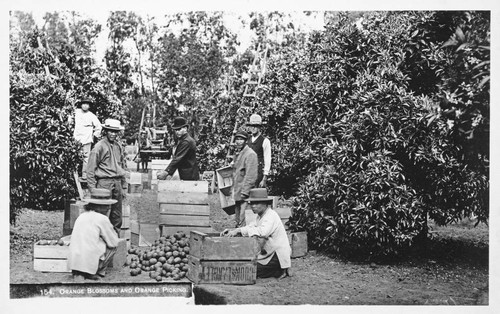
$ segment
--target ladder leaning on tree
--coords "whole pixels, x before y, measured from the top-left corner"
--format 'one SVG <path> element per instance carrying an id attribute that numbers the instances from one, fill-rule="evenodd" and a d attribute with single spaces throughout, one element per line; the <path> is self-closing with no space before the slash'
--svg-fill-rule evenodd
<path id="1" fill-rule="evenodd" d="M 266 68 L 267 57 L 268 49 L 268 44 L 266 43 L 264 49 L 259 42 L 254 53 L 254 58 L 252 64 L 251 64 L 247 73 L 247 79 L 244 90 L 243 94 L 243 98 L 249 99 L 249 102 L 255 101 L 259 89 L 265 74 Z M 248 109 L 248 106 L 241 106 L 236 113 L 236 119 L 233 131 L 231 136 L 230 143 L 227 151 L 226 160 L 229 160 L 231 155 L 231 149 L 234 145 L 234 136 L 238 129 L 238 118 L 243 110 Z"/>

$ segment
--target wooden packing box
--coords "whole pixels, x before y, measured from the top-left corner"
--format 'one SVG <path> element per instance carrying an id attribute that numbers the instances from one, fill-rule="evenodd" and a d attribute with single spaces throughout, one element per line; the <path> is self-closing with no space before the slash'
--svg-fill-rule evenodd
<path id="1" fill-rule="evenodd" d="M 292 250 L 291 257 L 294 258 L 301 257 L 306 255 L 308 250 L 308 241 L 307 234 L 306 230 L 301 232 L 296 232 L 288 233 L 288 237 L 290 245 Z"/>
<path id="2" fill-rule="evenodd" d="M 196 284 L 222 284 L 245 285 L 256 284 L 257 262 L 255 261 L 242 260 L 238 261 L 220 261 L 202 260 L 190 254 L 188 257 L 188 271 L 186 274 L 187 278 Z"/>
<path id="3" fill-rule="evenodd" d="M 208 232 L 214 231 L 210 226 L 210 222 L 209 218 L 210 212 L 210 207 L 208 203 L 208 182 L 203 180 L 197 181 L 166 181 L 160 180 L 158 187 L 158 199 L 160 215 L 160 223 L 162 231 L 162 235 L 172 234 L 178 231 L 182 231 L 188 234 L 192 230 L 196 230 Z"/>
<path id="4" fill-rule="evenodd" d="M 128 190 L 127 192 L 131 194 L 137 194 L 142 192 L 143 188 L 142 183 L 138 184 L 133 184 L 129 183 L 128 186 Z"/>
<path id="5" fill-rule="evenodd" d="M 260 249 L 257 240 L 251 237 L 221 237 L 219 233 L 204 233 L 196 231 L 191 231 L 189 242 L 190 246 L 190 255 L 191 255 L 202 260 L 255 260 Z"/>
<path id="6" fill-rule="evenodd" d="M 215 180 L 216 176 L 215 171 L 204 171 L 202 175 L 201 179 L 208 182 L 209 184 L 209 193 L 214 193 L 216 188 L 215 185 Z"/>
<path id="7" fill-rule="evenodd" d="M 126 229 L 130 228 L 130 217 L 126 217 L 122 216 L 122 223 L 121 228 Z"/>
<path id="8" fill-rule="evenodd" d="M 142 173 L 136 172 L 130 172 L 130 178 L 128 179 L 128 183 L 132 185 L 137 185 L 137 184 L 141 185 L 142 183 Z"/>
<path id="9" fill-rule="evenodd" d="M 171 160 L 159 159 L 152 159 L 150 165 L 150 169 L 155 170 L 165 170 L 168 166 L 169 165 Z"/>
<path id="10" fill-rule="evenodd" d="M 187 226 L 176 226 L 162 225 L 160 226 L 161 232 L 161 236 L 173 235 L 177 232 L 181 231 L 185 233 L 185 234 L 189 236 L 191 231 L 196 231 L 206 233 L 214 233 L 215 231 L 213 228 L 209 227 Z"/>
<path id="11" fill-rule="evenodd" d="M 120 268 L 124 265 L 127 260 L 127 240 L 125 239 L 119 239 L 119 240 L 115 254 L 112 259 L 112 262 L 110 263 L 110 267 L 115 268 Z"/>
<path id="12" fill-rule="evenodd" d="M 66 273 L 71 272 L 68 264 L 69 248 L 68 244 L 70 243 L 71 236 L 67 236 L 62 238 L 65 244 L 64 246 L 56 245 L 40 245 L 38 240 L 34 245 L 33 250 L 33 262 L 34 260 L 33 268 L 35 271 L 48 272 L 59 272 Z"/>
<path id="13" fill-rule="evenodd" d="M 151 246 L 155 240 L 159 239 L 161 232 L 160 226 L 158 224 L 144 223 L 140 223 L 132 220 L 130 224 L 131 235 L 131 239 L 130 244 L 136 246 Z"/>

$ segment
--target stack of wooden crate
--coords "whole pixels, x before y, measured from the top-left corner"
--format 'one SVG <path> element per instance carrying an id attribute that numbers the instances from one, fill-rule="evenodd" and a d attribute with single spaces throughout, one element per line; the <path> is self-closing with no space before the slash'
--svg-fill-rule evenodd
<path id="1" fill-rule="evenodd" d="M 210 226 L 210 207 L 208 197 L 208 181 L 188 181 L 166 180 L 160 180 L 158 184 L 158 196 L 157 200 L 159 205 L 161 233 L 163 235 L 171 235 L 178 231 L 182 231 L 188 234 L 193 230 L 204 232 L 215 232 Z"/>
<path id="2" fill-rule="evenodd" d="M 218 233 L 205 233 L 192 231 L 189 239 L 190 249 L 190 253 L 188 257 L 188 268 L 187 277 L 196 284 L 238 284 L 242 285 L 255 284 L 256 282 L 257 265 L 256 258 L 260 249 L 257 240 L 251 237 L 220 237 Z"/>
<path id="3" fill-rule="evenodd" d="M 126 241 L 127 250 L 130 246 L 131 235 L 130 224 L 130 205 L 128 204 L 124 204 L 122 208 L 122 223 L 120 233 L 120 238 L 126 239 L 127 243 Z"/>
<path id="4" fill-rule="evenodd" d="M 141 193 L 142 191 L 142 174 L 138 172 L 130 172 L 130 177 L 127 179 L 128 183 L 128 193 L 132 195 L 136 195 Z"/>
<path id="5" fill-rule="evenodd" d="M 72 232 L 74 225 L 75 222 L 77 218 L 85 209 L 87 202 L 75 200 L 70 200 L 72 201 L 68 201 L 65 205 L 64 219 L 63 228 L 63 236 L 70 235 Z"/>
<path id="6" fill-rule="evenodd" d="M 235 202 L 232 194 L 233 178 L 233 167 L 227 166 L 216 170 L 217 182 L 220 200 L 221 207 L 226 213 L 230 214 L 234 213 L 234 208 Z"/>

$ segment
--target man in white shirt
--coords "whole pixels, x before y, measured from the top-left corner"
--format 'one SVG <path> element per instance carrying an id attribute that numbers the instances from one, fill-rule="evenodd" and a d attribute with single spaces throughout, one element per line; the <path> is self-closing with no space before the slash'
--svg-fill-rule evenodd
<path id="1" fill-rule="evenodd" d="M 257 216 L 256 221 L 246 226 L 230 230 L 226 228 L 221 234 L 221 236 L 232 237 L 240 235 L 248 237 L 256 237 L 261 245 L 261 250 L 257 257 L 257 278 L 275 277 L 281 279 L 290 276 L 288 270 L 291 266 L 291 249 L 286 231 L 278 213 L 269 207 L 272 203 L 272 198 L 268 197 L 266 188 L 256 188 L 250 190 L 249 196 L 246 200 L 252 210 Z"/>
<path id="2" fill-rule="evenodd" d="M 87 175 L 87 166 L 92 145 L 94 138 L 99 136 L 101 132 L 102 127 L 98 119 L 93 113 L 89 111 L 91 105 L 93 105 L 93 102 L 89 100 L 83 100 L 76 103 L 77 108 L 75 111 L 75 119 L 74 138 L 78 141 L 82 143 L 82 150 L 84 157 L 82 168 L 82 179 L 86 181 Z"/>
<path id="3" fill-rule="evenodd" d="M 269 139 L 261 134 L 262 120 L 261 116 L 257 114 L 252 114 L 247 125 L 252 136 L 247 140 L 247 145 L 255 151 L 257 155 L 258 159 L 258 174 L 256 182 L 254 187 L 265 188 L 267 185 L 267 177 L 268 177 L 271 165 L 271 144 Z"/>

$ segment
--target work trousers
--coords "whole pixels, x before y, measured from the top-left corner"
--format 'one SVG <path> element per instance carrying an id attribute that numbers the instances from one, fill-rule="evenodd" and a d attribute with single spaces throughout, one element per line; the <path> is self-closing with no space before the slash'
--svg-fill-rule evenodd
<path id="1" fill-rule="evenodd" d="M 282 274 L 283 270 L 280 265 L 279 260 L 276 253 L 273 253 L 273 255 L 270 261 L 266 265 L 262 265 L 259 263 L 257 263 L 257 277 L 259 278 L 278 277 Z"/>
<path id="2" fill-rule="evenodd" d="M 122 205 L 123 193 L 122 182 L 121 178 L 98 178 L 96 184 L 96 188 L 103 188 L 111 191 L 111 198 L 117 200 L 117 203 L 111 205 L 111 209 L 109 217 L 110 221 L 118 235 L 119 236 L 122 223 Z"/>
<path id="3" fill-rule="evenodd" d="M 106 251 L 99 261 L 98 267 L 97 274 L 101 276 L 105 276 L 105 273 L 107 268 L 110 264 L 117 250 L 117 248 L 108 248 L 107 246 Z"/>
<path id="4" fill-rule="evenodd" d="M 235 216 L 236 228 L 246 226 L 245 211 L 247 204 L 245 201 L 240 200 L 235 202 Z"/>
<path id="5" fill-rule="evenodd" d="M 82 149 L 82 150 L 84 157 L 82 167 L 82 178 L 85 179 L 87 178 L 87 167 L 89 159 L 89 156 L 91 151 L 91 147 L 92 143 L 86 143 L 88 144 L 83 144 Z"/>

